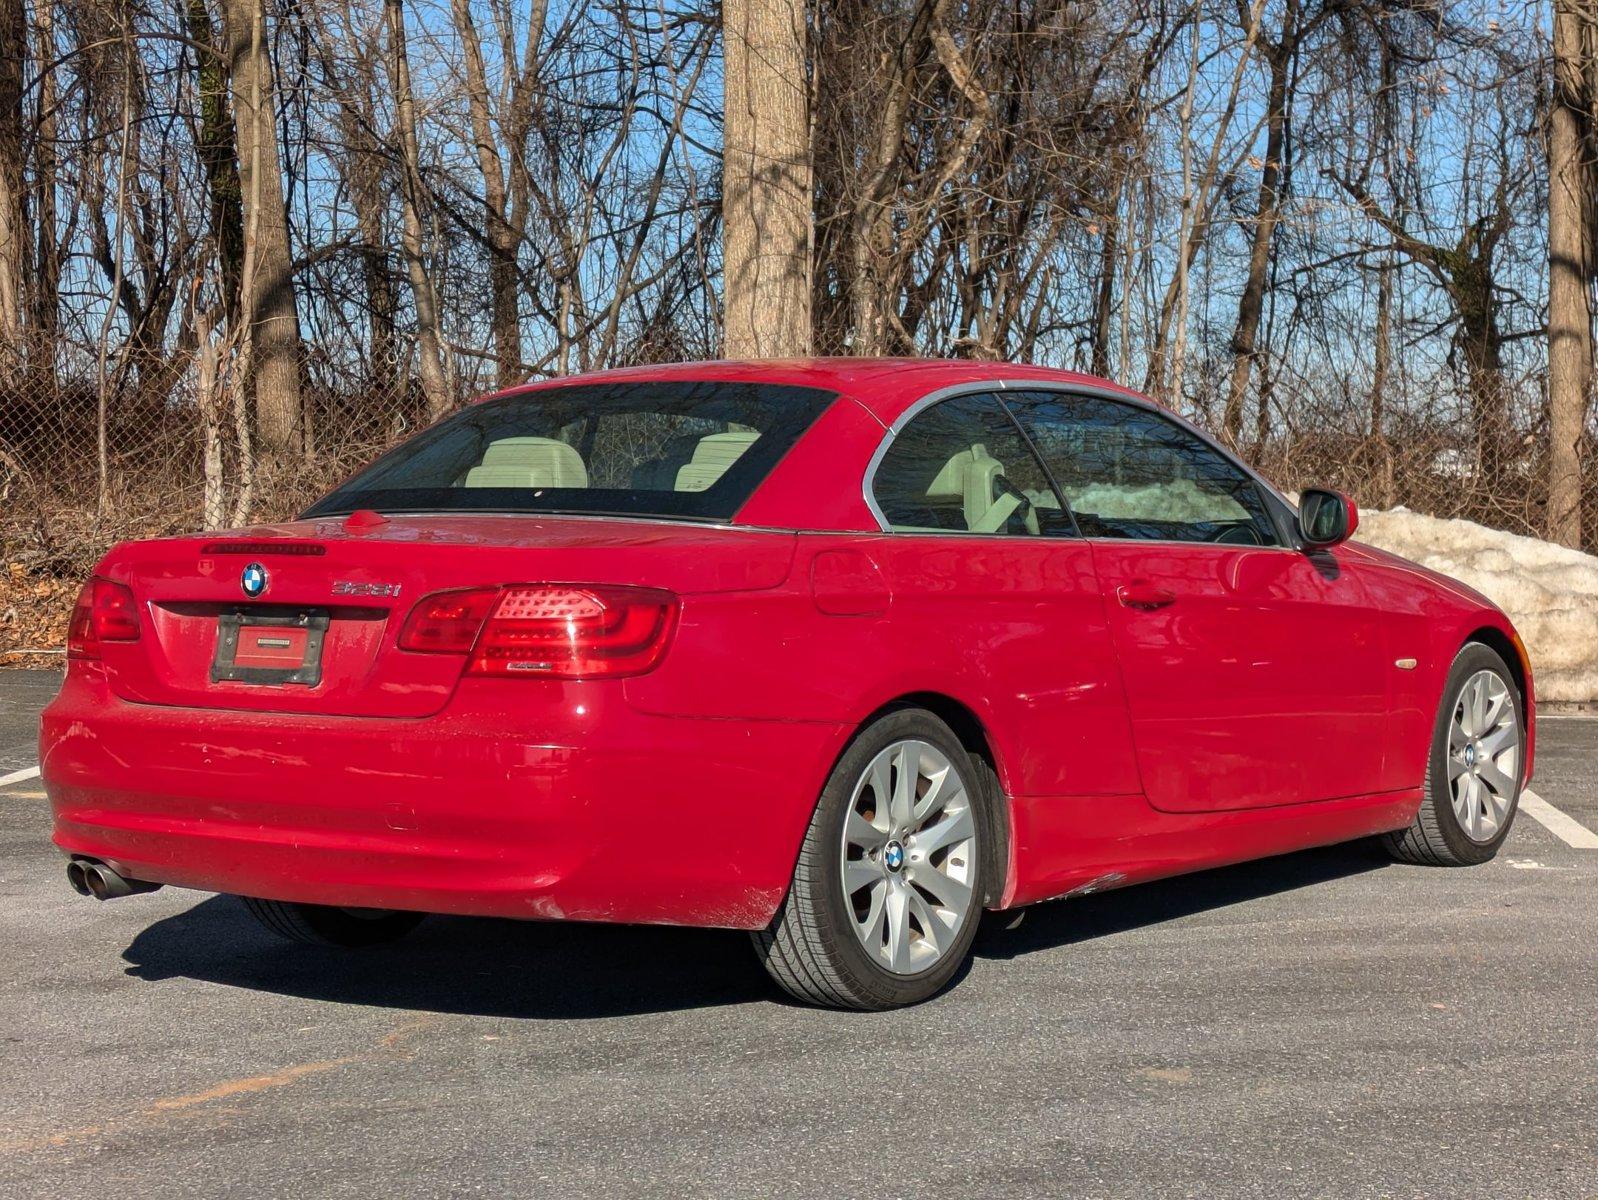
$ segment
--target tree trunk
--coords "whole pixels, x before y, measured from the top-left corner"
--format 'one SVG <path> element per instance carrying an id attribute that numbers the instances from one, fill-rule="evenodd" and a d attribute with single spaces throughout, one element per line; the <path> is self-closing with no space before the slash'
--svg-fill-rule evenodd
<path id="1" fill-rule="evenodd" d="M 1267 104 L 1267 138 L 1246 280 L 1239 302 L 1238 316 L 1231 345 L 1234 361 L 1223 417 L 1223 433 L 1234 447 L 1240 443 L 1244 408 L 1263 308 L 1274 235 L 1280 212 L 1280 187 L 1287 136 L 1289 78 L 1296 49 L 1298 0 L 1288 0 L 1284 11 L 1281 37 L 1269 51 L 1270 81 Z"/>
<path id="2" fill-rule="evenodd" d="M 1392 264 L 1385 262 L 1378 268 L 1377 305 L 1372 386 L 1369 398 L 1369 436 L 1377 457 L 1377 485 L 1376 498 L 1379 508 L 1391 508 L 1396 501 L 1393 485 L 1393 461 L 1392 448 L 1386 434 L 1386 400 L 1391 383 L 1392 363 L 1391 346 Z"/>
<path id="3" fill-rule="evenodd" d="M 1510 454 L 1507 391 L 1502 369 L 1502 342 L 1492 268 L 1488 262 L 1470 258 L 1455 267 L 1452 290 L 1460 316 L 1459 336 L 1467 369 L 1467 383 L 1476 448 L 1476 457 L 1483 490 L 1490 503 L 1503 499 L 1505 469 Z"/>
<path id="4" fill-rule="evenodd" d="M 27 24 L 23 0 L 0 0 L 0 378 L 12 378 L 25 361 L 25 281 L 28 267 L 28 228 L 25 206 L 23 75 L 28 61 Z"/>
<path id="5" fill-rule="evenodd" d="M 473 22 L 469 0 L 452 0 L 453 17 L 464 48 L 468 106 L 480 172 L 483 178 L 492 333 L 498 387 L 506 388 L 522 381 L 517 258 L 520 236 L 509 220 L 505 174 L 490 111 L 487 76 L 479 35 Z M 508 62 L 505 70 L 515 69 Z"/>
<path id="6" fill-rule="evenodd" d="M 33 313 L 35 343 L 30 368 L 39 384 L 54 385 L 55 350 L 60 324 L 59 292 L 62 267 L 62 249 L 57 230 L 57 204 L 58 166 L 56 150 L 58 93 L 55 70 L 45 71 L 38 81 L 38 118 L 35 155 L 37 200 L 34 222 L 37 230 L 34 269 L 35 275 Z M 49 1 L 36 5 L 37 48 L 36 57 L 41 69 L 56 58 L 53 6 Z"/>
<path id="7" fill-rule="evenodd" d="M 301 339 L 293 284 L 291 252 L 274 116 L 272 70 L 265 34 L 264 0 L 223 0 L 228 69 L 232 84 L 239 157 L 238 165 L 247 254 L 253 261 L 240 307 L 250 323 L 250 357 L 256 429 L 262 448 L 284 455 L 301 452 L 305 430 L 301 394 Z"/>
<path id="8" fill-rule="evenodd" d="M 1119 267 L 1120 201 L 1126 190 L 1124 184 L 1117 192 L 1116 202 L 1103 217 L 1099 278 L 1097 282 L 1090 360 L 1090 372 L 1101 378 L 1109 378 L 1110 360 L 1109 354 L 1112 331 L 1115 285 Z"/>
<path id="9" fill-rule="evenodd" d="M 431 418 L 438 419 L 448 411 L 451 401 L 443 367 L 438 303 L 425 257 L 420 207 L 423 188 L 420 171 L 420 155 L 401 0 L 384 0 L 390 35 L 390 68 L 403 161 L 404 183 L 402 190 L 402 240 L 416 312 L 419 371 Z"/>
<path id="10" fill-rule="evenodd" d="M 723 354 L 731 358 L 803 356 L 811 352 L 811 274 L 812 196 L 805 10 L 803 0 L 724 0 L 723 304 L 724 310 Z"/>
<path id="11" fill-rule="evenodd" d="M 242 202 L 236 131 L 227 96 L 228 79 L 224 62 L 214 50 L 215 38 L 207 0 L 188 0 L 186 15 L 189 39 L 195 44 L 196 80 L 200 114 L 196 151 L 205 175 L 210 203 L 210 229 L 215 245 L 221 276 L 224 305 L 230 321 L 238 319 L 244 249 Z"/>
<path id="12" fill-rule="evenodd" d="M 1548 395 L 1550 440 L 1546 534 L 1553 540 L 1578 549 L 1582 543 L 1581 482 L 1581 452 L 1593 364 L 1594 344 L 1587 283 L 1592 269 L 1586 214 L 1595 177 L 1584 157 L 1584 128 L 1588 114 L 1583 67 L 1583 32 L 1578 0 L 1555 0 L 1553 29 L 1554 81 L 1549 133 L 1549 244 Z"/>

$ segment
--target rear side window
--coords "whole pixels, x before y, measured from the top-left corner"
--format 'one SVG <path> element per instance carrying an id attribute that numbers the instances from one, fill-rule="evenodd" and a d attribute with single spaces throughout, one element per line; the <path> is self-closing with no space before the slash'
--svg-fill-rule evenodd
<path id="1" fill-rule="evenodd" d="M 835 396 L 817 389 L 743 382 L 672 381 L 573 385 L 524 393 L 477 404 L 400 446 L 312 507 L 305 516 L 346 513 L 361 509 L 396 512 L 566 512 L 721 520 L 731 518 Z"/>
<path id="2" fill-rule="evenodd" d="M 903 532 L 944 532 L 1028 535 L 1069 531 L 1061 507 L 1040 465 L 1013 422 L 992 394 L 969 394 L 938 402 L 912 418 L 890 443 L 873 476 L 871 491 L 879 511 L 890 529 Z"/>
<path id="3" fill-rule="evenodd" d="M 1256 482 L 1247 472 L 1181 425 L 1149 409 L 1096 397 L 1042 393 L 1007 394 L 1006 401 L 1031 438 L 1070 505 L 1084 537 L 1277 545 L 1279 540 Z"/>

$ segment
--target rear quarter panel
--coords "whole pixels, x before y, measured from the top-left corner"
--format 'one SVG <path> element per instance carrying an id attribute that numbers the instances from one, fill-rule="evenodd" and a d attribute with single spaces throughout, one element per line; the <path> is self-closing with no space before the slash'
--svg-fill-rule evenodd
<path id="1" fill-rule="evenodd" d="M 994 748 L 1005 788 L 1010 795 L 1108 794 L 1139 791 L 1125 704 L 1087 544 L 1065 540 L 802 534 L 787 584 L 769 592 L 685 598 L 675 644 L 659 670 L 627 682 L 628 699 L 643 711 L 708 717 L 838 722 L 851 728 L 898 697 L 924 691 L 947 696 L 975 712 Z M 839 572 L 825 564 L 843 551 L 875 567 L 859 573 L 862 598 L 855 604 L 839 593 Z"/>

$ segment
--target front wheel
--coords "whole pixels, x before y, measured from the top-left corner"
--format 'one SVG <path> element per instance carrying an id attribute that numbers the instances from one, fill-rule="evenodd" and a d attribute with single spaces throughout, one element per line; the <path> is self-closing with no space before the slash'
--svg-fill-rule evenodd
<path id="1" fill-rule="evenodd" d="M 1385 836 L 1384 845 L 1396 859 L 1423 865 L 1476 865 L 1492 859 L 1508 834 L 1517 809 L 1524 772 L 1524 705 L 1514 679 L 1503 660 L 1487 646 L 1471 642 L 1458 654 L 1446 680 L 1429 755 L 1421 806 L 1409 828 Z"/>
<path id="2" fill-rule="evenodd" d="M 843 754 L 824 788 L 805 839 L 789 893 L 771 925 L 753 938 L 769 974 L 800 1001 L 834 1007 L 874 1010 L 919 1003 L 948 985 L 967 957 L 983 908 L 983 863 L 988 834 L 982 788 L 989 784 L 948 726 L 927 711 L 908 709 L 890 713 L 865 729 Z"/>
<path id="3" fill-rule="evenodd" d="M 371 946 L 391 942 L 409 933 L 424 919 L 424 914 L 389 910 L 329 906 L 244 897 L 245 906 L 263 926 L 286 939 L 314 944 L 347 947 Z"/>

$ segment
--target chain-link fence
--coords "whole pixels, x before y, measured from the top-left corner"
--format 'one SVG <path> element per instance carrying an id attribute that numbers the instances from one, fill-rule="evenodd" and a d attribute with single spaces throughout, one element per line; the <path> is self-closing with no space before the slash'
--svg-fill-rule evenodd
<path id="1" fill-rule="evenodd" d="M 363 379 L 344 386 L 311 376 L 301 391 L 301 424 L 308 450 L 283 457 L 241 443 L 232 405 L 204 402 L 221 391 L 196 361 L 142 387 L 101 388 L 91 381 L 17 383 L 0 394 L 0 664 L 44 663 L 63 646 L 67 615 L 79 584 L 107 548 L 119 540 L 191 531 L 202 527 L 289 519 L 352 470 L 429 423 L 431 408 L 419 385 L 404 380 L 379 389 Z M 1342 487 L 1368 508 L 1406 507 L 1440 517 L 1459 517 L 1519 533 L 1540 534 L 1544 526 L 1544 446 L 1534 431 L 1509 437 L 1506 450 L 1486 472 L 1470 422 L 1457 412 L 1416 413 L 1412 406 L 1389 418 L 1380 437 L 1361 432 L 1363 412 L 1342 413 L 1324 406 L 1275 422 L 1279 428 L 1245 445 L 1245 454 L 1287 490 L 1314 484 Z M 1598 531 L 1598 477 L 1584 489 L 1588 550 Z M 475 381 L 458 385 L 455 407 L 482 389 Z"/>

